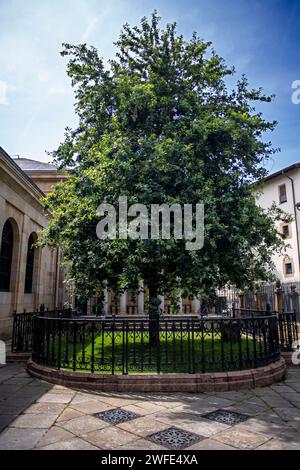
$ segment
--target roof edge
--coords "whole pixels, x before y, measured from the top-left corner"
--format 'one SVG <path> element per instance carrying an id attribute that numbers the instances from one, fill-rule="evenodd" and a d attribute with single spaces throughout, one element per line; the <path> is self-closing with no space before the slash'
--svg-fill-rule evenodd
<path id="1" fill-rule="evenodd" d="M 19 176 L 23 179 L 25 183 L 31 187 L 35 196 L 39 201 L 40 205 L 41 203 L 40 198 L 45 196 L 45 194 L 34 182 L 19 166 L 1 146 L 0 147 L 0 152 L 7 161 L 12 167 Z"/>
<path id="2" fill-rule="evenodd" d="M 264 181 L 268 181 L 276 177 L 289 172 L 295 169 L 299 169 L 300 167 L 300 161 L 282 169 L 267 176 L 262 180 Z"/>

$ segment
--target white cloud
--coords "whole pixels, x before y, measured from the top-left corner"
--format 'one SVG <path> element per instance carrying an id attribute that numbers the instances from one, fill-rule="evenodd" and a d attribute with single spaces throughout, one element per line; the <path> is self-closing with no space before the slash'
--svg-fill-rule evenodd
<path id="1" fill-rule="evenodd" d="M 82 36 L 81 37 L 80 42 L 82 43 L 86 42 L 92 33 L 93 33 L 98 22 L 98 18 L 96 16 L 89 21 L 87 26 Z"/>
<path id="2" fill-rule="evenodd" d="M 67 93 L 67 90 L 65 86 L 59 85 L 54 85 L 48 89 L 48 94 L 53 95 L 62 95 Z"/>
<path id="3" fill-rule="evenodd" d="M 7 94 L 8 86 L 6 82 L 0 80 L 0 105 L 8 105 L 8 99 Z"/>
<path id="4" fill-rule="evenodd" d="M 49 80 L 49 74 L 47 70 L 40 70 L 38 73 L 38 77 L 39 81 L 44 82 L 48 82 Z"/>

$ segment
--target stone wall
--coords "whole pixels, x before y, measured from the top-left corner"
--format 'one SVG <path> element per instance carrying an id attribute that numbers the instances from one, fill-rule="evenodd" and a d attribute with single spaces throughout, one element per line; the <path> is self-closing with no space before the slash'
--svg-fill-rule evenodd
<path id="1" fill-rule="evenodd" d="M 0 292 L 0 338 L 10 337 L 12 330 L 12 319 L 13 311 L 21 312 L 25 309 L 29 311 L 36 310 L 42 304 L 51 309 L 61 304 L 63 300 L 59 298 L 56 280 L 57 274 L 57 250 L 51 250 L 47 247 L 35 249 L 33 283 L 32 293 L 24 293 L 28 242 L 29 236 L 33 233 L 37 235 L 48 223 L 48 217 L 41 204 L 43 194 L 35 184 L 24 174 L 7 154 L 0 147 L 0 244 L 4 224 L 9 219 L 13 228 L 14 239 L 10 286 L 9 292 Z"/>

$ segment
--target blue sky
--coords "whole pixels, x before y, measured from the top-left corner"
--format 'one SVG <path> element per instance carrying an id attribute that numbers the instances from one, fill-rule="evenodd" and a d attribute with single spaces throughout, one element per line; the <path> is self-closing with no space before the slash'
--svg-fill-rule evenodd
<path id="1" fill-rule="evenodd" d="M 65 71 L 65 61 L 59 54 L 62 42 L 79 43 L 85 42 L 98 48 L 105 59 L 111 57 L 114 52 L 113 43 L 117 38 L 122 25 L 126 22 L 136 24 L 143 15 L 149 16 L 155 7 L 165 22 L 177 21 L 179 31 L 189 38 L 194 30 L 205 40 L 212 40 L 216 51 L 231 65 L 235 65 L 237 78 L 245 72 L 252 86 L 262 86 L 267 93 L 276 93 L 276 100 L 270 105 L 265 105 L 261 108 L 266 118 L 279 120 L 278 128 L 268 136 L 275 147 L 282 149 L 266 167 L 271 172 L 300 160 L 300 148 L 298 136 L 300 132 L 300 105 L 292 104 L 291 97 L 292 92 L 291 85 L 294 80 L 300 80 L 300 0 L 180 0 L 174 1 L 108 0 L 0 0 L 0 145 L 10 154 L 49 162 L 49 156 L 44 152 L 54 150 L 63 139 L 64 127 L 77 125 L 73 107 L 74 102 L 72 89 Z"/>

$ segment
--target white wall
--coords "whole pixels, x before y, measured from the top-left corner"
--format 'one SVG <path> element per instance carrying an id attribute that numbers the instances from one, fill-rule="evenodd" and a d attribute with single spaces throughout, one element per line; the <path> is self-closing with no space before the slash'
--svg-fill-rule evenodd
<path id="1" fill-rule="evenodd" d="M 294 169 L 288 173 L 277 176 L 265 182 L 262 194 L 258 196 L 257 201 L 258 205 L 264 208 L 269 208 L 272 204 L 274 202 L 283 210 L 294 217 L 294 206 L 292 186 L 292 182 L 287 176 L 287 175 L 294 180 L 295 200 L 296 205 L 300 200 L 300 169 Z M 291 246 L 286 250 L 286 259 L 292 260 L 293 266 L 293 275 L 286 275 L 284 267 L 285 257 L 274 253 L 273 260 L 276 267 L 275 271 L 281 282 L 295 282 L 300 281 L 299 260 L 299 256 L 297 243 L 296 224 L 295 220 L 290 223 L 290 231 L 291 237 L 285 240 L 286 244 Z M 287 202 L 280 204 L 279 201 L 279 185 L 286 184 Z M 297 210 L 298 233 L 300 226 L 300 211 Z M 281 232 L 280 222 L 276 223 Z"/>

